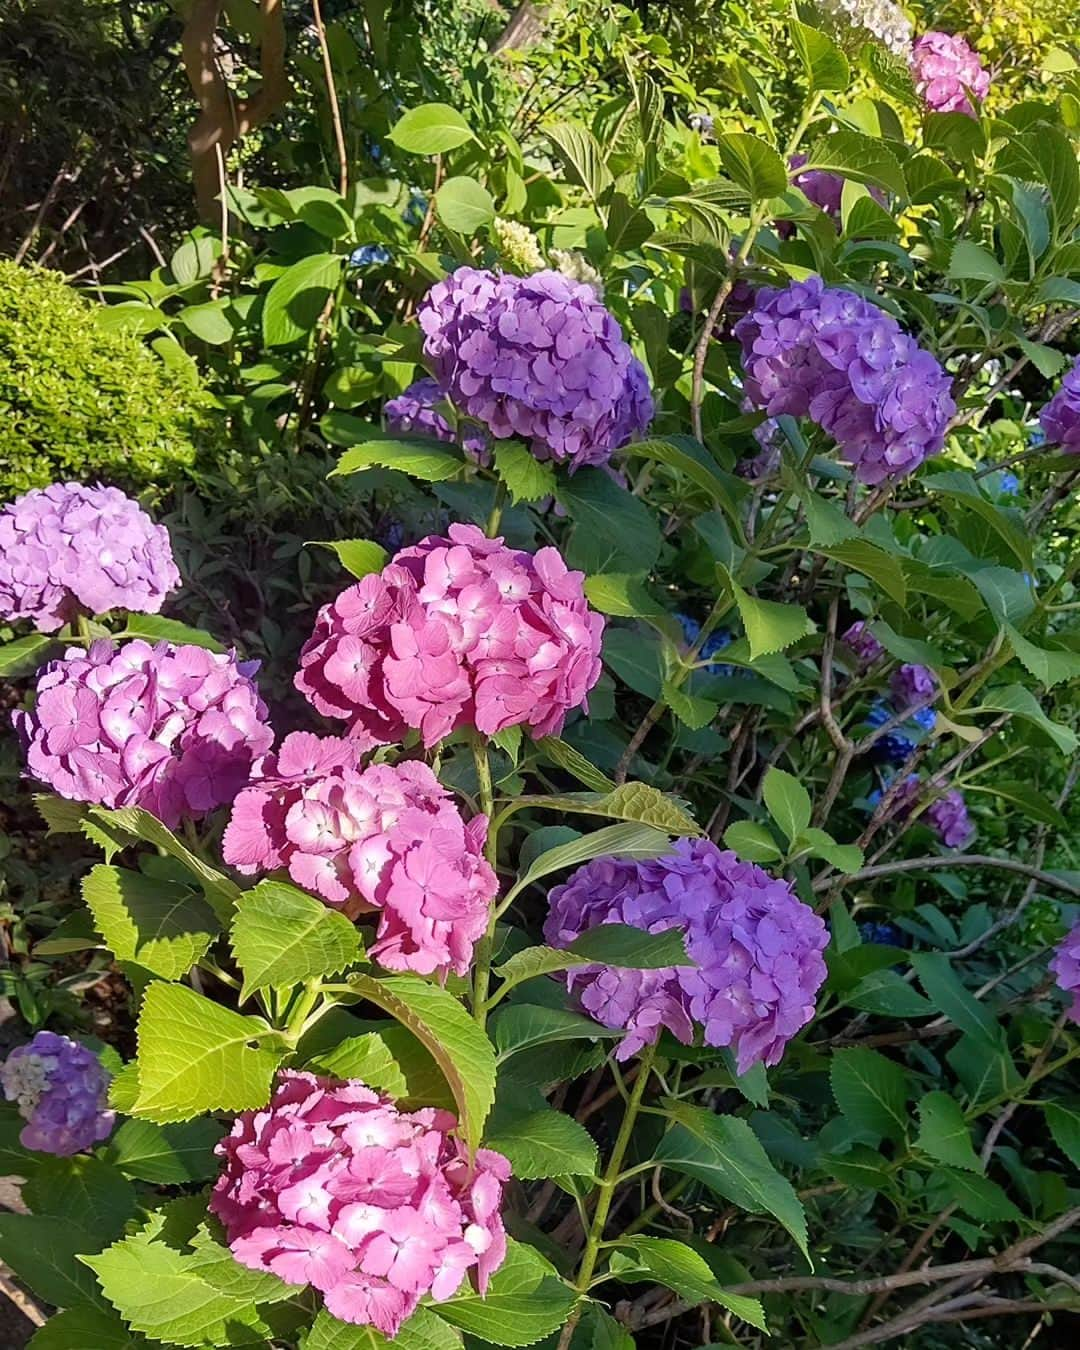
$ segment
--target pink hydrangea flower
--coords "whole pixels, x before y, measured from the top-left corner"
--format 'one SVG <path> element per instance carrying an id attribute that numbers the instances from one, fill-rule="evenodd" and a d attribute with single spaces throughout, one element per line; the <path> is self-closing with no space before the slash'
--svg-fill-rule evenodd
<path id="1" fill-rule="evenodd" d="M 969 95 L 973 94 L 981 103 L 989 91 L 990 79 L 978 56 L 963 37 L 933 30 L 922 35 L 915 44 L 912 53 L 912 68 L 917 90 L 931 110 L 937 112 L 959 112 L 974 116 L 975 112 Z"/>
<path id="2" fill-rule="evenodd" d="M 226 1163 L 210 1199 L 210 1209 L 222 1220 L 234 1258 L 252 1270 L 273 1272 L 289 1284 L 310 1285 L 322 1292 L 327 1309 L 340 1320 L 374 1327 L 392 1338 L 426 1294 L 439 1303 L 451 1297 L 470 1274 L 481 1294 L 505 1257 L 506 1239 L 500 1213 L 503 1187 L 510 1177 L 510 1165 L 501 1154 L 480 1148 L 471 1168 L 465 1147 L 452 1133 L 458 1123 L 450 1113 L 430 1108 L 405 1113 L 358 1081 L 336 1082 L 302 1072 L 284 1071 L 269 1107 L 241 1114 L 216 1150 Z"/>
<path id="3" fill-rule="evenodd" d="M 1056 979 L 1058 987 L 1072 999 L 1068 1012 L 1069 1018 L 1075 1022 L 1080 1022 L 1080 922 L 1077 922 L 1055 950 L 1054 956 L 1049 963 L 1049 969 Z"/>
<path id="4" fill-rule="evenodd" d="M 180 583 L 166 528 L 153 522 L 137 503 L 117 489 L 60 483 L 27 492 L 0 511 L 0 618 L 31 619 L 39 632 L 54 632 L 81 613 L 101 614 L 115 608 L 157 614 L 167 594 Z"/>
<path id="5" fill-rule="evenodd" d="M 99 639 L 86 650 L 69 647 L 63 659 L 48 663 L 38 675 L 35 708 L 11 716 L 23 742 L 29 774 L 67 799 L 113 807 L 132 805 L 143 807 L 172 828 L 183 818 L 196 819 L 231 800 L 247 781 L 252 766 L 274 742 L 265 707 L 252 678 L 258 663 L 237 663 L 234 654 L 216 654 L 197 646 L 135 640 L 121 646 Z"/>
<path id="6" fill-rule="evenodd" d="M 568 571 L 557 549 L 545 546 L 534 555 L 507 548 L 501 539 L 489 539 L 474 525 L 454 524 L 447 539 L 433 536 L 399 552 L 382 572 L 366 577 L 320 611 L 313 635 L 302 650 L 296 686 L 321 713 L 350 722 L 349 735 L 364 749 L 401 740 L 409 728 L 418 729 L 429 747 L 458 727 L 472 725 L 488 736 L 514 725 L 526 725 L 535 737 L 560 733 L 569 710 L 584 705 L 600 674 L 600 644 L 605 620 L 586 605 L 581 573 Z"/>
<path id="7" fill-rule="evenodd" d="M 449 794 L 426 765 L 416 760 L 361 769 L 357 742 L 299 732 L 287 735 L 277 755 L 268 757 L 256 778 L 237 796 L 223 841 L 223 858 L 245 875 L 285 868 L 294 882 L 350 914 L 378 910 L 379 933 L 370 953 L 387 968 L 423 973 L 467 972 L 474 944 L 486 930 L 489 906 L 498 889 L 497 877 L 483 856 L 488 818 L 476 815 L 466 825 Z"/>

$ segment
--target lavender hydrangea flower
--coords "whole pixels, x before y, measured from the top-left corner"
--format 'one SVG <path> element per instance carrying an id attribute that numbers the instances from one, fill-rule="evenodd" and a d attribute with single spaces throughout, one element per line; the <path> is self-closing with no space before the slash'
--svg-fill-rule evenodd
<path id="1" fill-rule="evenodd" d="M 856 656 L 860 666 L 866 668 L 881 658 L 885 649 L 872 632 L 867 622 L 863 620 L 855 620 L 842 635 L 842 639 Z"/>
<path id="2" fill-rule="evenodd" d="M 17 1103 L 20 1115 L 27 1121 L 20 1134 L 20 1142 L 27 1149 L 63 1156 L 75 1155 L 108 1137 L 116 1117 L 107 1104 L 108 1075 L 97 1058 L 89 1049 L 64 1036 L 42 1029 L 29 1042 L 14 1049 L 0 1069 L 0 1079 L 6 1099 Z"/>
<path id="3" fill-rule="evenodd" d="M 664 1026 L 685 1043 L 692 1042 L 695 1022 L 701 1024 L 706 1045 L 733 1047 L 740 1075 L 758 1063 L 778 1064 L 788 1040 L 813 1017 L 817 992 L 827 973 L 822 953 L 829 940 L 824 922 L 796 897 L 788 884 L 705 839 L 677 841 L 670 855 L 643 862 L 605 857 L 587 863 L 550 893 L 544 940 L 560 949 L 596 925 L 619 921 L 653 933 L 676 927 L 685 928 L 687 953 L 697 965 L 640 971 L 594 965 L 567 973 L 566 982 L 586 1012 L 608 1027 L 627 1028 L 616 1057 L 625 1059 L 656 1040 Z"/>
<path id="4" fill-rule="evenodd" d="M 969 816 L 964 795 L 957 789 L 951 789 L 928 806 L 925 812 L 925 819 L 935 830 L 944 846 L 951 849 L 964 848 L 975 835 L 975 828 Z"/>
<path id="5" fill-rule="evenodd" d="M 1067 1015 L 1073 1022 L 1080 1022 L 1080 922 L 1077 922 L 1056 949 L 1053 957 L 1049 963 L 1049 968 L 1055 977 L 1058 987 L 1072 999 Z"/>
<path id="6" fill-rule="evenodd" d="M 920 348 L 886 312 L 851 292 L 825 286 L 820 277 L 814 276 L 783 289 L 763 288 L 757 294 L 755 307 L 734 329 L 742 345 L 746 392 L 754 406 L 773 416 L 810 417 L 836 440 L 841 457 L 853 464 L 856 477 L 867 485 L 901 478 L 943 447 L 946 429 L 955 410 L 948 377 L 934 356 Z"/>
<path id="7" fill-rule="evenodd" d="M 1080 357 L 1077 357 L 1071 369 L 1064 377 L 1060 388 L 1040 412 L 1041 429 L 1046 443 L 1059 446 L 1066 454 L 1080 454 Z M 1034 433 L 1031 439 L 1032 446 L 1040 444 Z"/>
<path id="8" fill-rule="evenodd" d="M 990 79 L 978 56 L 963 37 L 931 30 L 919 37 L 912 50 L 912 72 L 918 92 L 930 110 L 937 112 L 960 112 L 973 116 L 977 115 L 969 97 L 973 94 L 981 103 L 989 91 Z"/>
<path id="9" fill-rule="evenodd" d="M 538 459 L 568 463 L 572 467 L 605 464 L 613 452 L 644 430 L 652 419 L 653 404 L 646 372 L 623 339 L 620 326 L 590 288 L 550 269 L 524 277 L 462 267 L 430 290 L 417 315 L 425 336 L 424 352 L 433 365 L 437 379 L 459 409 L 485 426 L 495 439 L 523 438 Z"/>
<path id="10" fill-rule="evenodd" d="M 155 523 L 137 503 L 117 489 L 60 483 L 29 491 L 5 506 L 0 514 L 0 617 L 10 619 L 30 618 L 39 632 L 52 633 L 81 613 L 100 614 L 116 608 L 156 614 L 170 591 L 180 584 L 167 529 Z"/>
<path id="11" fill-rule="evenodd" d="M 936 698 L 939 691 L 938 681 L 933 671 L 923 665 L 912 663 L 904 663 L 893 673 L 890 683 L 894 706 L 897 712 L 904 711 L 916 704 L 925 702 L 932 697 Z"/>
<path id="12" fill-rule="evenodd" d="M 121 646 L 99 639 L 86 652 L 74 647 L 39 671 L 34 709 L 11 714 L 24 746 L 29 773 L 67 799 L 113 807 L 132 805 L 143 807 L 172 828 L 184 818 L 196 819 L 231 801 L 246 783 L 254 763 L 270 749 L 273 739 L 266 708 L 252 679 L 258 663 L 237 663 L 233 654 L 217 654 L 196 646 L 134 640 Z"/>
<path id="13" fill-rule="evenodd" d="M 435 379 L 426 377 L 412 383 L 400 394 L 385 403 L 383 413 L 387 431 L 397 434 L 427 435 L 444 442 L 456 444 L 458 439 L 457 433 L 438 408 L 438 404 L 446 398 L 446 394 Z M 466 425 L 461 443 L 466 453 L 479 463 L 486 464 L 490 459 L 487 436 L 478 428 Z"/>

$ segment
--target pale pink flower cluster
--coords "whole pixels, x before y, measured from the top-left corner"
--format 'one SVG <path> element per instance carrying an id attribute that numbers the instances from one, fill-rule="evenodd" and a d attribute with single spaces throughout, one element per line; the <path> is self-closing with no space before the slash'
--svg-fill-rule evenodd
<path id="1" fill-rule="evenodd" d="M 582 573 L 569 571 L 556 548 L 543 547 L 535 555 L 507 548 L 501 538 L 489 539 L 475 525 L 453 524 L 447 538 L 431 536 L 397 554 L 383 572 L 366 577 L 320 611 L 313 634 L 302 650 L 296 686 L 322 714 L 349 722 L 349 734 L 361 749 L 401 740 L 409 728 L 418 729 L 429 748 L 458 727 L 472 725 L 488 736 L 514 725 L 526 725 L 536 737 L 560 733 L 568 711 L 584 705 L 601 672 L 600 649 L 604 621 L 585 601 Z"/>
<path id="2" fill-rule="evenodd" d="M 289 1284 L 315 1286 L 333 1316 L 394 1336 L 425 1294 L 439 1302 L 450 1298 L 472 1272 L 481 1295 L 506 1254 L 506 1240 L 500 1213 L 503 1187 L 510 1177 L 510 1165 L 501 1154 L 480 1148 L 471 1168 L 465 1147 L 451 1132 L 458 1124 L 450 1113 L 430 1108 L 405 1113 L 358 1081 L 334 1082 L 305 1073 L 285 1071 L 268 1108 L 242 1113 L 217 1150 L 226 1161 L 209 1206 L 223 1222 L 232 1253 L 244 1267 L 272 1272 Z"/>
<path id="3" fill-rule="evenodd" d="M 486 930 L 489 904 L 498 892 L 497 878 L 483 855 L 488 819 L 480 814 L 464 822 L 449 793 L 425 764 L 415 761 L 361 768 L 356 742 L 298 732 L 286 737 L 277 755 L 268 757 L 260 772 L 236 798 L 222 844 L 224 860 L 246 875 L 286 868 L 293 882 L 353 915 L 370 910 L 379 910 L 379 934 L 369 953 L 385 967 L 424 974 L 468 971 L 474 944 Z"/>
<path id="4" fill-rule="evenodd" d="M 231 801 L 247 781 L 253 765 L 274 742 L 265 707 L 252 678 L 259 663 L 238 663 L 233 654 L 217 654 L 196 646 L 133 640 L 121 646 L 102 638 L 87 649 L 69 648 L 63 659 L 48 663 L 39 674 L 34 708 L 11 715 L 23 741 L 29 773 L 67 799 L 113 807 L 133 805 L 145 808 L 172 828 L 183 818 L 195 819 Z"/>

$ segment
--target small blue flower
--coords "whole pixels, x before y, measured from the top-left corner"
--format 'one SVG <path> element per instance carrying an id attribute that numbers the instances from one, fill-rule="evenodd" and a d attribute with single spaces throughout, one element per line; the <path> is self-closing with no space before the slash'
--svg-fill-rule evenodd
<path id="1" fill-rule="evenodd" d="M 874 748 L 881 759 L 889 763 L 898 765 L 903 764 L 916 747 L 916 743 L 906 736 L 898 732 L 892 732 L 881 738 Z"/>
<path id="2" fill-rule="evenodd" d="M 1031 447 L 1042 447 L 1046 442 L 1046 433 L 1042 426 L 1038 425 L 1031 429 L 1028 440 Z"/>
<path id="3" fill-rule="evenodd" d="M 868 921 L 859 924 L 858 930 L 864 942 L 880 945 L 903 947 L 908 945 L 908 940 L 906 936 L 895 924 L 885 921 Z"/>
<path id="4" fill-rule="evenodd" d="M 1012 473 L 1007 471 L 1002 473 L 999 482 L 999 492 L 1001 495 L 1014 496 L 1018 494 L 1020 489 L 1020 483 L 1018 477 Z"/>
<path id="5" fill-rule="evenodd" d="M 364 244 L 357 248 L 350 256 L 350 265 L 357 267 L 368 267 L 387 264 L 392 260 L 392 253 L 387 247 L 381 244 Z"/>
<path id="6" fill-rule="evenodd" d="M 892 718 L 893 713 L 884 700 L 878 699 L 872 705 L 866 715 L 865 722 L 869 727 L 876 728 L 884 725 Z"/>
<path id="7" fill-rule="evenodd" d="M 680 624 L 682 628 L 685 640 L 688 645 L 692 645 L 696 640 L 700 632 L 700 624 L 690 616 L 682 613 L 676 613 L 675 617 Z"/>
<path id="8" fill-rule="evenodd" d="M 912 715 L 912 721 L 921 729 L 926 732 L 932 731 L 936 725 L 937 717 L 936 711 L 931 707 L 926 707 L 916 711 Z"/>
<path id="9" fill-rule="evenodd" d="M 733 636 L 729 630 L 718 630 L 707 639 L 701 650 L 702 659 L 709 660 L 714 657 L 716 653 L 722 650 L 731 644 L 733 640 Z"/>
<path id="10" fill-rule="evenodd" d="M 882 800 L 883 792 L 881 788 L 876 788 L 866 795 L 865 801 L 867 805 L 871 810 L 876 809 Z"/>
<path id="11" fill-rule="evenodd" d="M 421 192 L 413 190 L 407 205 L 402 213 L 403 222 L 411 226 L 421 226 L 426 214 L 428 202 L 426 196 Z"/>

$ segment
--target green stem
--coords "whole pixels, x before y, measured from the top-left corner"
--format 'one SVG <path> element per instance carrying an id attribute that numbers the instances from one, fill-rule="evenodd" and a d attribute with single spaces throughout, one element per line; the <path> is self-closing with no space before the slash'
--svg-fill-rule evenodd
<path id="1" fill-rule="evenodd" d="M 502 514 L 507 499 L 507 490 L 505 482 L 500 478 L 497 482 L 495 488 L 495 494 L 492 508 L 488 518 L 485 531 L 488 537 L 495 537 L 498 532 Z"/>
<path id="2" fill-rule="evenodd" d="M 80 641 L 82 641 L 89 645 L 93 639 L 90 630 L 89 617 L 80 610 L 77 614 L 74 623 L 75 633 Z"/>
<path id="3" fill-rule="evenodd" d="M 487 742 L 480 734 L 473 732 L 471 742 L 479 786 L 478 791 L 480 810 L 488 819 L 488 828 L 485 846 L 485 857 L 494 870 L 497 853 L 497 837 L 499 822 L 493 819 L 494 796 Z M 490 981 L 490 972 L 498 910 L 497 901 L 492 903 L 486 932 L 477 944 L 474 955 L 473 1014 L 480 1027 L 485 1027 L 489 1004 L 488 997 Z"/>

